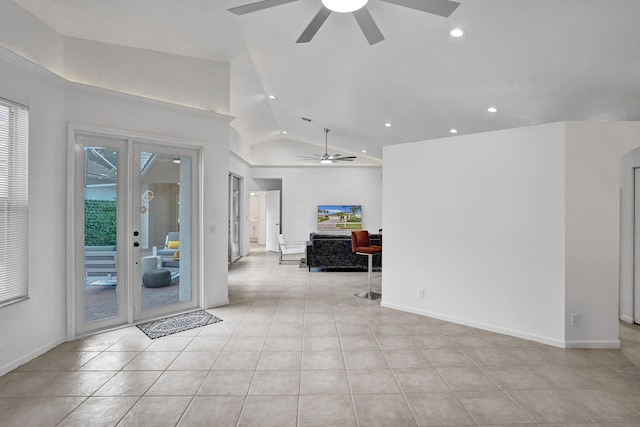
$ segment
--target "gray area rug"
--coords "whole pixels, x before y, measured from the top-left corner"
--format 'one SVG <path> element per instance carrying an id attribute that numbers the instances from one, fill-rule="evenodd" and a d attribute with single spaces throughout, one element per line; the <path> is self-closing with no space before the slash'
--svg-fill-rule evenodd
<path id="1" fill-rule="evenodd" d="M 138 324 L 137 327 L 150 338 L 154 339 L 184 331 L 220 322 L 223 320 L 203 310 L 199 310 L 193 312 L 181 314 L 153 321 Z"/>

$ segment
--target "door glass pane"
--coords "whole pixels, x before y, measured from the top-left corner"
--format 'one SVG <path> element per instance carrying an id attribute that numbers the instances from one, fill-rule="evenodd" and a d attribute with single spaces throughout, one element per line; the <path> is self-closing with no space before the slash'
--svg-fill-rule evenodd
<path id="1" fill-rule="evenodd" d="M 84 287 L 84 321 L 88 323 L 118 316 L 117 280 L 118 276 L 117 253 L 117 191 L 118 153 L 116 149 L 97 146 L 84 146 Z"/>
<path id="2" fill-rule="evenodd" d="M 230 204 L 229 221 L 229 262 L 232 262 L 236 260 L 240 257 L 240 229 L 241 221 L 240 223 L 241 211 L 240 200 L 241 178 L 234 175 L 229 175 L 230 179 L 229 200 Z"/>
<path id="3" fill-rule="evenodd" d="M 153 311 L 154 315 L 163 307 L 170 312 L 175 305 L 192 301 L 191 252 L 191 184 L 192 158 L 188 156 L 173 156 L 157 152 L 141 151 L 139 200 L 140 214 L 140 232 L 141 300 L 140 305 L 142 313 L 137 317 L 143 318 L 149 316 L 149 311 Z"/>

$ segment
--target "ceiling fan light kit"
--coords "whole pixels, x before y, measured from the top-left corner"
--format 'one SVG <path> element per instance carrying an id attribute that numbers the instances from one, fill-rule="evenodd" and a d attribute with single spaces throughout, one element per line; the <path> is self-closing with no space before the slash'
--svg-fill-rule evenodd
<path id="1" fill-rule="evenodd" d="M 369 44 L 373 45 L 385 39 L 367 8 L 368 0 L 321 0 L 322 4 L 319 10 L 295 43 L 309 43 L 332 12 L 347 13 L 352 13 Z M 379 0 L 381 1 L 416 10 L 448 18 L 459 5 L 459 3 L 451 0 Z M 227 9 L 238 16 L 293 2 L 299 0 L 263 0 Z"/>
<path id="2" fill-rule="evenodd" d="M 343 13 L 353 12 L 363 7 L 367 4 L 368 0 L 322 0 L 322 3 L 325 7 L 334 12 Z"/>

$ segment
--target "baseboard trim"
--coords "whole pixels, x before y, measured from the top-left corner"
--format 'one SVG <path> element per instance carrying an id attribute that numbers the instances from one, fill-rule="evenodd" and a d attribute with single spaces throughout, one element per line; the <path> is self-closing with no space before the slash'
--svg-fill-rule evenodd
<path id="1" fill-rule="evenodd" d="M 203 309 L 209 309 L 224 306 L 229 304 L 229 300 L 228 298 L 226 299 L 221 301 L 217 301 L 213 303 L 208 307 L 204 308 L 203 306 Z"/>
<path id="2" fill-rule="evenodd" d="M 42 346 L 35 350 L 1 367 L 0 368 L 0 376 L 4 375 L 41 355 L 63 343 L 67 341 L 66 337 L 63 336 L 58 338 L 43 346 Z"/>
<path id="3" fill-rule="evenodd" d="M 627 323 L 634 323 L 634 318 L 629 316 L 621 315 L 620 314 L 619 320 L 623 321 Z"/>
<path id="4" fill-rule="evenodd" d="M 381 306 L 437 319 L 466 326 L 468 326 L 484 330 L 501 334 L 556 347 L 566 348 L 566 342 L 563 340 L 559 340 L 552 338 L 505 328 L 461 318 L 424 310 L 420 310 L 395 304 L 393 304 L 382 301 Z M 384 293 L 383 298 L 384 301 Z"/>
<path id="5" fill-rule="evenodd" d="M 614 340 L 610 341 L 606 340 L 587 340 L 583 341 L 565 341 L 565 348 L 588 349 L 617 349 L 621 348 L 621 342 L 618 340 Z"/>

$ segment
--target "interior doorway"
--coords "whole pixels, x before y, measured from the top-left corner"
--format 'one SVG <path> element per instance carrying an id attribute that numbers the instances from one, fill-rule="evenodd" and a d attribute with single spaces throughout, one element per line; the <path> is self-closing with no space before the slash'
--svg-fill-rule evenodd
<path id="1" fill-rule="evenodd" d="M 640 324 L 640 147 L 623 156 L 621 164 L 620 223 L 620 287 L 619 318 L 626 322 Z"/>
<path id="2" fill-rule="evenodd" d="M 250 244 L 275 252 L 279 252 L 278 236 L 282 229 L 282 218 L 281 214 L 282 196 L 282 179 L 253 179 L 254 188 L 249 191 L 249 239 Z"/>
<path id="3" fill-rule="evenodd" d="M 265 216 L 264 212 L 265 206 L 265 192 L 252 191 L 250 194 L 250 210 L 249 214 L 250 222 L 249 232 L 250 234 L 249 239 L 251 244 L 265 245 L 265 239 L 264 224 Z"/>
<path id="4" fill-rule="evenodd" d="M 264 246 L 265 250 L 278 253 L 279 249 L 278 236 L 281 231 L 281 199 L 279 190 L 271 190 L 269 191 L 255 191 L 250 193 L 250 243 L 258 244 L 260 246 Z"/>

